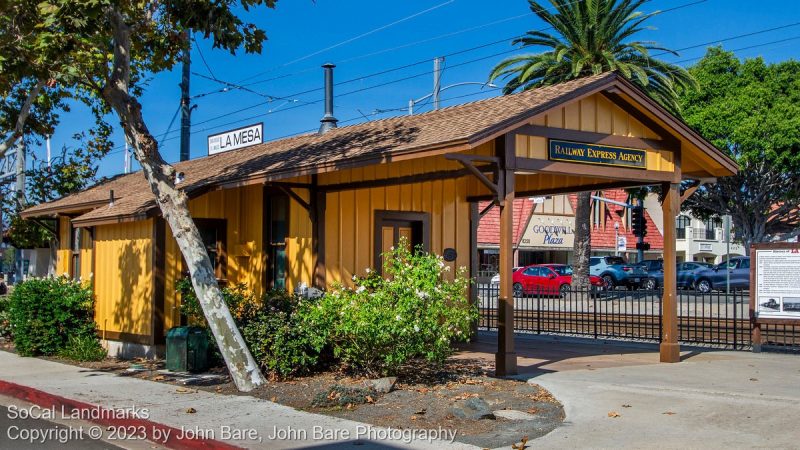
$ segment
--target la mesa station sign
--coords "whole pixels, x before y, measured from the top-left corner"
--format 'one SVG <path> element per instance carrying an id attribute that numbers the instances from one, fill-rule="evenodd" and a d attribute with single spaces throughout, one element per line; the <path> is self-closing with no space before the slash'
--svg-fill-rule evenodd
<path id="1" fill-rule="evenodd" d="M 257 144 L 263 143 L 263 122 L 208 136 L 208 154 L 211 155 L 241 148 Z"/>

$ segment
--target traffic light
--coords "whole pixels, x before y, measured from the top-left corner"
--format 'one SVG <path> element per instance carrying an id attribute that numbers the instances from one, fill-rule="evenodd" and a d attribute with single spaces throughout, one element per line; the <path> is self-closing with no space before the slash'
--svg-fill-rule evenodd
<path id="1" fill-rule="evenodd" d="M 637 242 L 636 245 L 636 249 L 639 250 L 647 251 L 650 250 L 651 247 L 649 243 L 643 242 Z"/>
<path id="2" fill-rule="evenodd" d="M 641 206 L 636 206 L 631 209 L 631 229 L 633 234 L 638 237 L 642 237 L 646 236 L 647 232 L 646 222 L 644 212 L 644 208 Z"/>

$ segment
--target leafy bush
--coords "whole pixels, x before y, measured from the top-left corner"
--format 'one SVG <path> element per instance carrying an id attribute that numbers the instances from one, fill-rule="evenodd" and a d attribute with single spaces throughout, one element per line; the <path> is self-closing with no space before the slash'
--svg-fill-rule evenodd
<path id="1" fill-rule="evenodd" d="M 264 296 L 262 307 L 248 322 L 242 329 L 243 336 L 256 360 L 261 364 L 264 370 L 277 376 L 284 377 L 307 373 L 319 364 L 321 352 L 325 345 L 325 338 L 304 322 L 305 312 L 314 301 L 291 295 L 284 291 L 275 290 Z"/>
<path id="2" fill-rule="evenodd" d="M 308 372 L 320 362 L 320 352 L 324 345 L 324 340 L 313 330 L 306 328 L 300 320 L 302 316 L 299 312 L 306 309 L 308 301 L 292 295 L 284 290 L 271 290 L 259 299 L 247 290 L 245 284 L 222 288 L 223 297 L 253 356 L 264 371 L 280 378 Z M 204 327 L 208 332 L 212 350 L 212 358 L 221 363 L 221 356 L 206 321 L 189 279 L 179 280 L 177 287 L 182 296 L 181 310 L 192 324 Z"/>
<path id="3" fill-rule="evenodd" d="M 91 338 L 96 340 L 95 330 L 93 300 L 91 290 L 66 277 L 38 278 L 29 279 L 17 285 L 10 296 L 10 321 L 14 342 L 18 353 L 24 356 L 45 355 L 56 355 L 66 347 L 69 337 Z"/>
<path id="4" fill-rule="evenodd" d="M 422 357 L 431 362 L 441 363 L 452 353 L 451 342 L 468 340 L 471 322 L 477 319 L 477 308 L 471 304 L 466 296 L 469 280 L 465 275 L 465 268 L 461 268 L 450 282 L 444 275 L 450 270 L 441 257 L 418 250 L 412 254 L 406 241 L 401 241 L 399 246 L 384 254 L 384 277 L 375 272 L 370 272 L 363 278 L 354 277 L 354 289 L 337 284 L 313 307 L 303 311 L 305 327 L 314 330 L 332 346 L 334 356 L 353 368 L 372 374 L 394 372 L 403 364 L 413 358 Z"/>
<path id="5" fill-rule="evenodd" d="M 66 345 L 58 354 L 59 356 L 76 361 L 102 361 L 107 355 L 107 351 L 101 345 L 98 339 L 93 336 L 70 336 Z"/>
<path id="6" fill-rule="evenodd" d="M 9 302 L 8 298 L 5 296 L 0 296 L 0 338 L 10 338 L 12 334 L 11 331 L 10 319 Z"/>

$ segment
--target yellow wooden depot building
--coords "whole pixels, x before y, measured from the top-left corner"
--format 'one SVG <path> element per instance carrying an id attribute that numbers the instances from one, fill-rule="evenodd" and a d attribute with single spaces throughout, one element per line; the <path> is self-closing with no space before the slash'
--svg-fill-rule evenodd
<path id="1" fill-rule="evenodd" d="M 735 163 L 621 76 L 609 73 L 511 95 L 473 102 L 418 115 L 391 118 L 260 144 L 175 164 L 181 179 L 178 185 L 191 197 L 190 208 L 214 263 L 218 278 L 227 283 L 244 283 L 257 294 L 274 287 L 292 290 L 303 284 L 322 288 L 336 281 L 346 282 L 379 264 L 379 254 L 403 236 L 433 252 L 453 256 L 450 265 L 477 271 L 476 238 L 480 200 L 493 200 L 501 212 L 501 260 L 500 325 L 497 360 L 498 373 L 516 372 L 512 322 L 513 306 L 510 273 L 512 263 L 511 210 L 514 197 L 658 184 L 664 188 L 664 218 L 676 217 L 681 200 L 680 183 L 685 180 L 707 181 L 736 173 Z M 113 178 L 81 192 L 24 210 L 24 218 L 57 218 L 59 234 L 58 271 L 91 282 L 96 300 L 96 320 L 100 334 L 113 352 L 127 354 L 133 351 L 154 352 L 163 344 L 166 330 L 181 323 L 174 283 L 182 276 L 182 258 L 141 172 Z M 665 220 L 665 277 L 662 361 L 676 361 L 678 351 L 675 294 L 675 257 L 674 220 Z M 556 145 L 588 149 L 592 152 L 552 152 Z"/>

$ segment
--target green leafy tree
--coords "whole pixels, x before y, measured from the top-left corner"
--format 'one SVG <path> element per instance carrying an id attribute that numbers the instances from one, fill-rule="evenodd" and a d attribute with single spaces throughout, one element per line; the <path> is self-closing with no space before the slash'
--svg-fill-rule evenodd
<path id="1" fill-rule="evenodd" d="M 800 62 L 793 60 L 769 64 L 759 57 L 740 61 L 733 53 L 718 47 L 709 49 L 705 57 L 689 70 L 699 84 L 699 88 L 685 91 L 680 99 L 685 121 L 738 162 L 740 170 L 737 175 L 719 179 L 716 184 L 702 187 L 683 204 L 696 215 L 705 218 L 730 215 L 738 238 L 747 246 L 754 243 L 791 237 L 800 234 L 797 228 L 800 199 Z"/>
<path id="2" fill-rule="evenodd" d="M 648 0 L 550 0 L 552 8 L 546 8 L 541 1 L 529 0 L 531 10 L 542 20 L 552 27 L 554 33 L 532 30 L 511 42 L 522 47 L 545 47 L 547 51 L 510 57 L 497 65 L 490 74 L 489 80 L 508 79 L 503 90 L 505 94 L 541 87 L 614 70 L 640 87 L 661 104 L 673 112 L 679 111 L 678 90 L 695 85 L 692 78 L 685 69 L 653 57 L 652 51 L 678 54 L 649 41 L 635 41 L 634 36 L 646 29 L 644 23 L 660 12 L 644 13 L 636 10 Z M 590 230 L 591 193 L 583 192 L 577 195 L 576 224 L 574 244 L 575 274 L 573 283 L 579 288 L 588 288 L 589 259 L 591 251 Z"/>
<path id="3" fill-rule="evenodd" d="M 257 6 L 274 7 L 275 0 L 170 1 L 100 0 L 47 0 L 40 2 L 14 0 L 0 3 L 0 13 L 6 17 L 22 17 L 6 29 L 0 29 L 0 52 L 6 59 L 0 61 L 0 79 L 7 74 L 17 77 L 26 71 L 26 64 L 37 69 L 34 78 L 40 80 L 54 79 L 62 87 L 98 98 L 103 106 L 116 114 L 164 218 L 170 227 L 189 270 L 195 291 L 233 379 L 239 390 L 248 391 L 265 382 L 224 301 L 201 237 L 189 213 L 187 195 L 175 186 L 176 170 L 161 157 L 158 144 L 145 120 L 137 97 L 141 94 L 144 77 L 172 69 L 180 59 L 189 33 L 195 32 L 211 40 L 214 47 L 233 52 L 243 47 L 246 52 L 260 52 L 267 35 L 255 25 L 244 21 L 238 16 Z"/>

